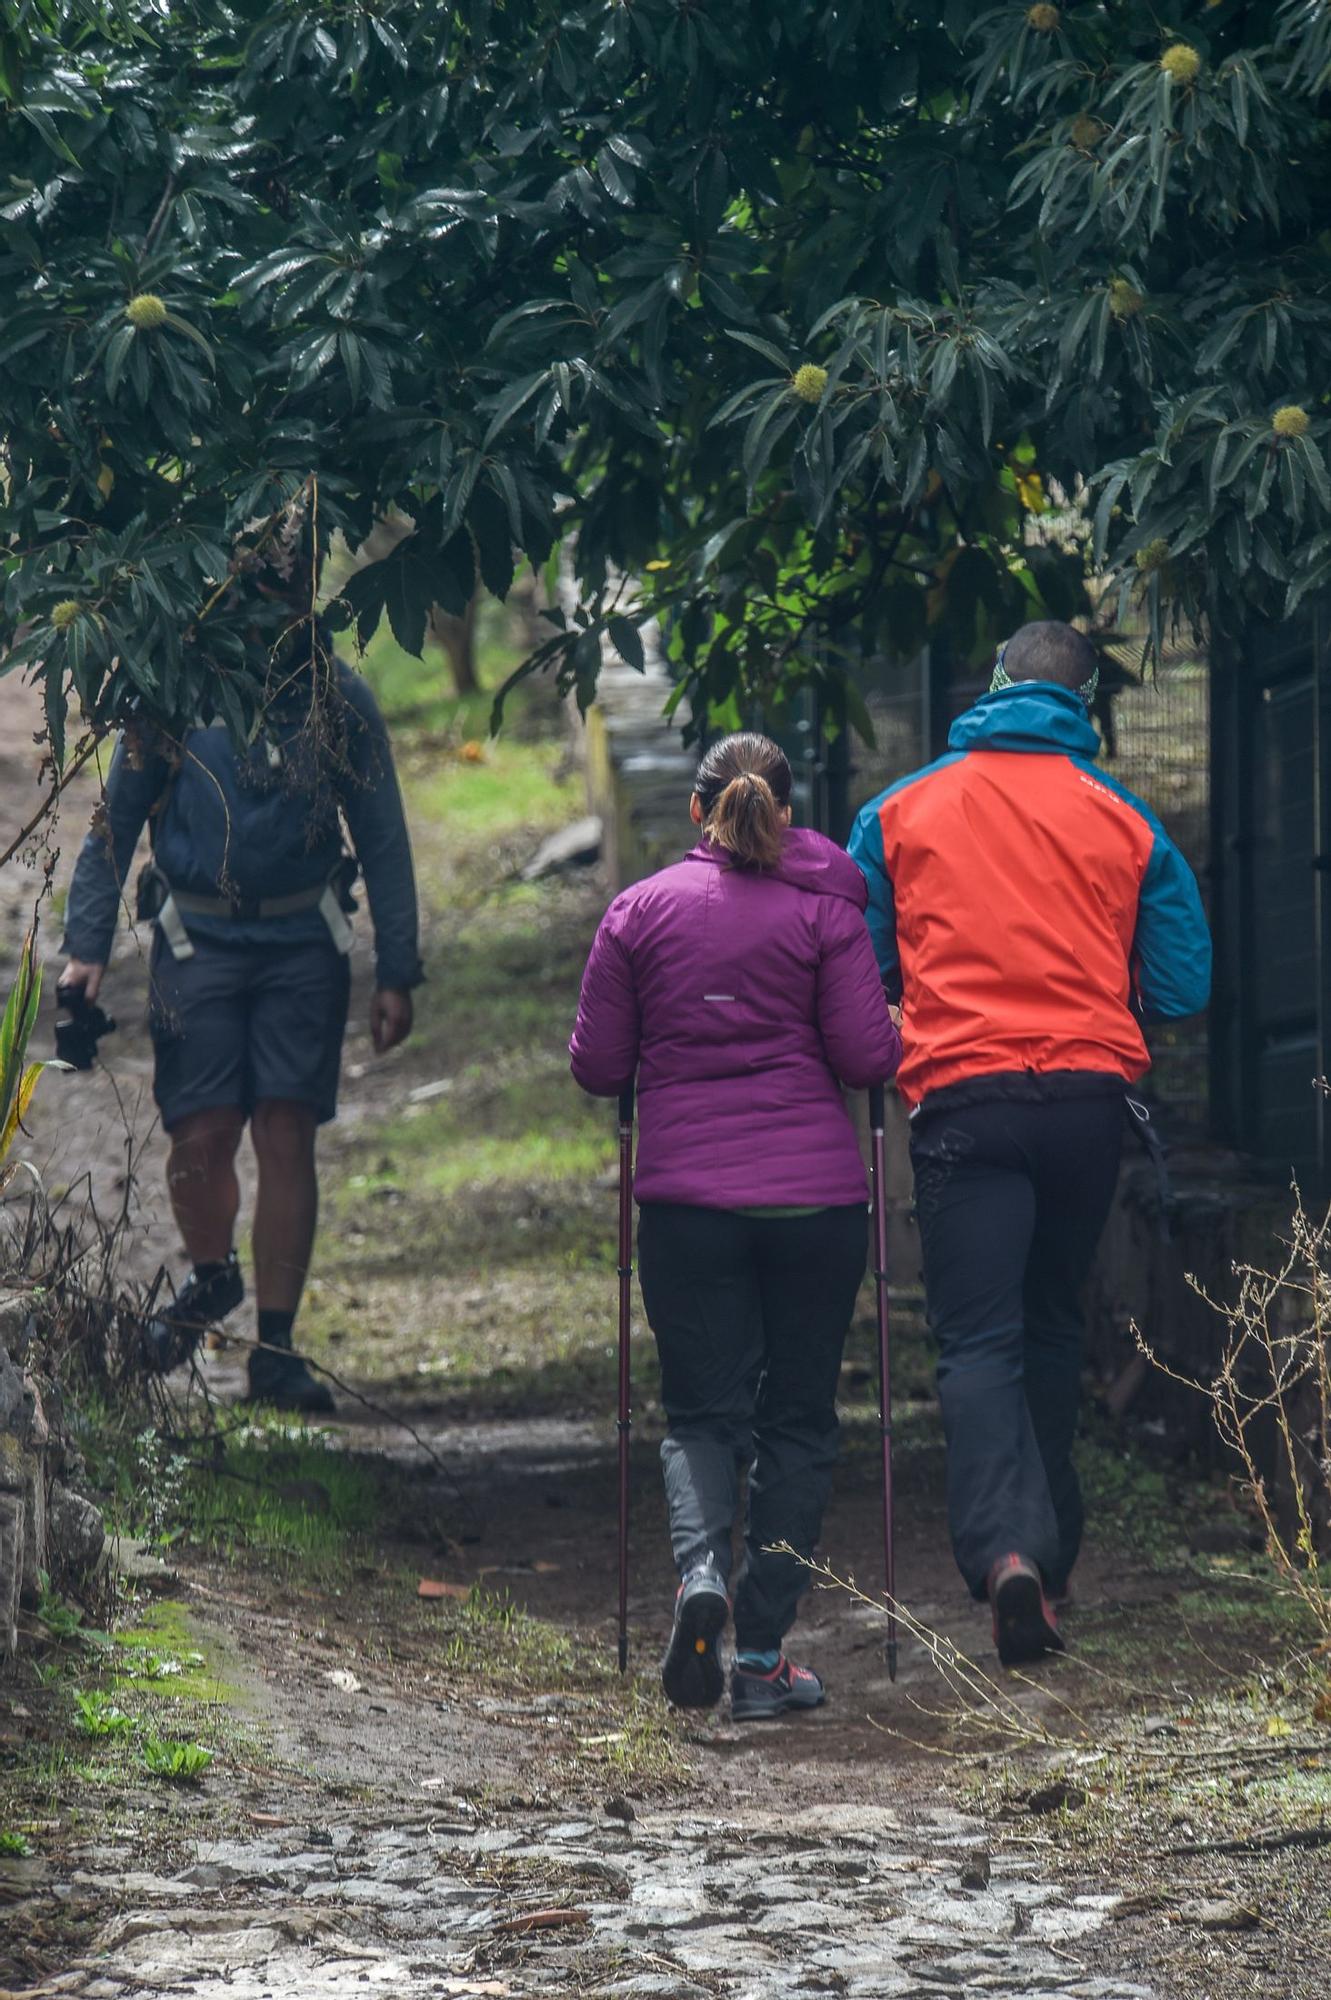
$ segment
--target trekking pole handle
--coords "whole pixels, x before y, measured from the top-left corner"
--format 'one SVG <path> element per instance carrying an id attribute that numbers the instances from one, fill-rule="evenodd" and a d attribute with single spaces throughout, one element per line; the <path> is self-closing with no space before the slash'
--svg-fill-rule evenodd
<path id="1" fill-rule="evenodd" d="M 885 1085 L 880 1082 L 870 1086 L 868 1094 L 870 1127 L 875 1130 L 882 1129 L 885 1123 Z"/>
<path id="2" fill-rule="evenodd" d="M 618 1094 L 618 1121 L 621 1126 L 631 1126 L 634 1120 L 635 1110 L 635 1084 L 631 1080 Z"/>

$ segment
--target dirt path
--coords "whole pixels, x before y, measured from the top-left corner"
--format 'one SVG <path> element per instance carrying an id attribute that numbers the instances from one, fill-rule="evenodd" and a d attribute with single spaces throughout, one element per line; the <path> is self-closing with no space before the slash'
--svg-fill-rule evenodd
<path id="1" fill-rule="evenodd" d="M 454 728 L 403 737 L 426 904 L 430 977 L 420 1035 L 396 1060 L 371 1064 L 362 1027 L 366 940 L 359 944 L 344 1118 L 325 1146 L 326 1223 L 303 1338 L 350 1389 L 323 1445 L 233 1427 L 201 1466 L 197 1430 L 173 1452 L 118 1431 L 99 1462 L 121 1471 L 121 1509 L 158 1549 L 137 1558 L 126 1638 L 113 1653 L 54 1646 L 0 1698 L 0 1820 L 28 1828 L 29 1857 L 0 1863 L 0 1977 L 37 1992 L 326 1997 L 389 1987 L 414 1994 L 785 1995 L 1066 1994 L 1106 2000 L 1152 1995 L 1323 1994 L 1327 1903 L 1315 1847 L 1162 1855 L 1251 1828 L 1304 1824 L 1331 1805 L 1320 1738 L 1276 1667 L 1292 1640 L 1242 1573 L 1246 1528 L 1219 1489 L 1193 1489 L 1098 1433 L 1085 1450 L 1095 1526 L 1068 1622 L 1075 1656 L 1039 1679 L 959 1701 L 920 1644 L 906 1643 L 895 1688 L 884 1672 L 880 1615 L 839 1589 L 813 1592 L 798 1637 L 832 1692 L 823 1713 L 764 1731 L 669 1714 L 654 1681 L 672 1590 L 655 1453 L 660 1428 L 645 1330 L 637 1329 L 631 1678 L 613 1673 L 612 1202 L 607 1121 L 566 1083 L 561 1047 L 580 961 L 604 893 L 593 879 L 512 892 L 501 885 L 543 828 L 581 808 L 576 783 L 558 781 L 559 746 L 464 757 Z M 139 945 L 124 938 L 114 970 L 112 1075 L 51 1079 L 32 1121 L 31 1151 L 53 1189 L 89 1171 L 104 1201 L 125 1171 L 123 1104 L 142 1150 L 137 1271 L 174 1258 L 150 1106 Z M 922 1330 L 906 1305 L 901 1325 L 900 1592 L 918 1619 L 979 1660 L 988 1659 L 986 1619 L 964 1599 L 945 1545 L 939 1439 Z M 833 1568 L 873 1591 L 881 1575 L 868 1311 L 847 1354 L 845 1455 L 824 1540 Z M 216 1759 L 199 1789 L 150 1783 L 137 1748 L 151 1731 L 206 1742 Z M 0 682 L 0 778 L 7 817 L 20 811 L 32 717 Z M 135 1735 L 70 1736 L 71 1692 L 127 1709 Z M 223 1348 L 204 1357 L 201 1377 L 221 1410 L 241 1388 L 241 1355 Z M 1217 1526 L 1236 1558 L 1209 1572 L 1188 1550 Z M 0 919 L 16 937 L 30 884 L 9 874 Z M 87 792 L 66 811 L 65 878 Z"/>

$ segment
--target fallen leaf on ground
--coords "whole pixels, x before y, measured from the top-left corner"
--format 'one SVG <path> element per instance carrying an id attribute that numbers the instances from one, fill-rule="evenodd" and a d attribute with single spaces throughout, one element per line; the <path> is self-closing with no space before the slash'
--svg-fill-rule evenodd
<path id="1" fill-rule="evenodd" d="M 1274 1714 L 1268 1718 L 1266 1730 L 1268 1737 L 1275 1738 L 1284 1738 L 1292 1734 L 1291 1724 L 1278 1714 Z"/>
<path id="2" fill-rule="evenodd" d="M 353 1672 L 346 1668 L 327 1669 L 322 1677 L 339 1690 L 350 1694 L 362 1691 L 362 1685 Z"/>
<path id="3" fill-rule="evenodd" d="M 580 1926 L 590 1923 L 590 1912 L 582 1909 L 553 1908 L 526 1912 L 498 1922 L 493 1926 L 497 1933 L 511 1934 L 576 1925 Z"/>
<path id="4" fill-rule="evenodd" d="M 256 1826 L 276 1828 L 284 1827 L 288 1823 L 282 1816 L 273 1813 L 258 1811 L 249 1811 L 246 1816 L 250 1823 Z"/>
<path id="5" fill-rule="evenodd" d="M 434 1600 L 446 1598 L 465 1600 L 471 1596 L 471 1586 L 444 1580 L 423 1577 L 419 1580 L 417 1593 L 420 1598 Z"/>

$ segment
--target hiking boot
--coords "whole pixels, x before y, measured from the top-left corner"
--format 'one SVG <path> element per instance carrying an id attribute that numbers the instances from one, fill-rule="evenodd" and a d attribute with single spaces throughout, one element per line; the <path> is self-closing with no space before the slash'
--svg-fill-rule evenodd
<path id="1" fill-rule="evenodd" d="M 705 1709 L 716 1705 L 724 1690 L 724 1675 L 717 1644 L 729 1618 L 729 1600 L 719 1572 L 710 1561 L 688 1572 L 677 1591 L 672 1632 L 661 1666 L 662 1686 L 667 1697 L 676 1707 Z"/>
<path id="2" fill-rule="evenodd" d="M 313 1375 L 303 1357 L 291 1351 L 291 1337 L 289 1333 L 283 1338 L 276 1338 L 254 1349 L 248 1360 L 248 1400 L 307 1417 L 335 1414 L 336 1405 L 329 1387 Z"/>
<path id="3" fill-rule="evenodd" d="M 992 1608 L 994 1641 L 1002 1664 L 1007 1667 L 1032 1662 L 1048 1654 L 1066 1651 L 1053 1609 L 1047 1600 L 1038 1567 L 1024 1557 L 1014 1552 L 995 1561 L 988 1576 L 987 1591 Z"/>
<path id="4" fill-rule="evenodd" d="M 144 1324 L 141 1333 L 141 1355 L 145 1369 L 152 1374 L 167 1374 L 192 1357 L 208 1329 L 233 1310 L 244 1300 L 245 1284 L 237 1256 L 233 1250 L 225 1261 L 194 1268 L 174 1299 Z"/>
<path id="5" fill-rule="evenodd" d="M 821 1706 L 825 1699 L 825 1687 L 818 1675 L 808 1668 L 794 1665 L 781 1654 L 775 1667 L 768 1671 L 757 1671 L 736 1665 L 731 1673 L 731 1714 L 734 1721 L 760 1720 L 774 1718 L 789 1710 L 809 1710 Z"/>

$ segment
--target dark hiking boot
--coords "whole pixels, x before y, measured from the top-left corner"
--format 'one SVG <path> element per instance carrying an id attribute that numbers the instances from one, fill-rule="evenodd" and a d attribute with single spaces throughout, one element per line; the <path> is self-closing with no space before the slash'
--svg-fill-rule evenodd
<path id="1" fill-rule="evenodd" d="M 994 1641 L 1004 1667 L 1033 1662 L 1048 1654 L 1067 1650 L 1054 1613 L 1046 1597 L 1038 1567 L 1023 1556 L 1013 1553 L 998 1559 L 989 1572 L 987 1591 L 993 1614 Z"/>
<path id="2" fill-rule="evenodd" d="M 773 1669 L 764 1672 L 743 1668 L 737 1664 L 731 1673 L 731 1714 L 735 1721 L 772 1719 L 790 1710 L 809 1710 L 821 1706 L 825 1699 L 825 1688 L 819 1676 L 810 1669 L 792 1664 L 782 1655 Z"/>
<path id="3" fill-rule="evenodd" d="M 291 1334 L 273 1339 L 254 1349 L 248 1360 L 248 1401 L 304 1416 L 332 1415 L 337 1406 L 329 1387 L 313 1375 L 303 1357 L 291 1351 Z"/>
<path id="4" fill-rule="evenodd" d="M 220 1321 L 243 1301 L 245 1291 L 244 1280 L 236 1254 L 232 1252 L 224 1262 L 194 1268 L 174 1299 L 143 1325 L 141 1336 L 141 1355 L 147 1372 L 166 1375 L 192 1357 L 208 1329 Z"/>
<path id="5" fill-rule="evenodd" d="M 729 1600 L 719 1571 L 709 1562 L 687 1573 L 677 1592 L 672 1633 L 661 1667 L 662 1686 L 668 1699 L 678 1707 L 705 1709 L 716 1705 L 724 1690 L 724 1675 L 717 1644 L 729 1618 Z"/>

